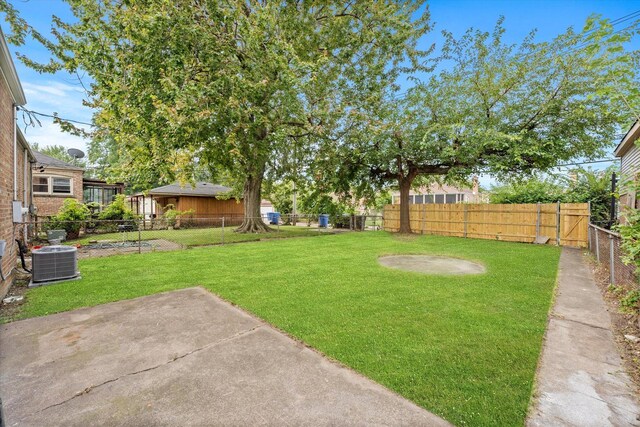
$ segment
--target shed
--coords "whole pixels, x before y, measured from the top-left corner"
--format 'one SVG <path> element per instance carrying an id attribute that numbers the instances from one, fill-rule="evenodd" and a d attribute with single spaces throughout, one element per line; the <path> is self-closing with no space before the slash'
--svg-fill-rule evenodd
<path id="1" fill-rule="evenodd" d="M 193 210 L 192 218 L 198 219 L 197 224 L 202 225 L 217 224 L 224 216 L 225 224 L 231 225 L 241 223 L 244 215 L 244 207 L 242 199 L 238 199 L 230 196 L 232 189 L 222 185 L 205 182 L 198 182 L 193 185 L 188 184 L 184 186 L 176 183 L 151 189 L 146 194 L 138 194 L 131 197 L 132 208 L 136 213 L 145 217 L 150 214 L 151 219 L 159 218 L 169 205 L 173 205 L 176 210 L 183 211 Z M 159 210 L 154 212 L 146 212 L 146 198 L 151 198 L 150 208 Z"/>

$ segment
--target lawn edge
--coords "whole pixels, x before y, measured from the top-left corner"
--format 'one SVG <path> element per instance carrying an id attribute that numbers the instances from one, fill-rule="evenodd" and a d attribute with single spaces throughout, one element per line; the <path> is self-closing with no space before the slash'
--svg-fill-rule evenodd
<path id="1" fill-rule="evenodd" d="M 556 277 L 547 314 L 547 319 L 544 333 L 541 340 L 541 344 L 535 371 L 526 415 L 524 421 L 524 425 L 526 426 L 536 407 L 539 397 L 540 399 L 539 382 L 539 376 L 542 360 L 543 351 L 547 341 L 547 337 L 552 316 L 555 307 L 559 289 L 560 267 L 562 247 L 560 247 L 561 250 L 558 259 L 558 264 L 556 270 Z"/>
<path id="2" fill-rule="evenodd" d="M 295 336 L 266 320 L 249 310 L 233 302 L 228 300 L 204 287 L 203 285 L 192 286 L 194 287 L 201 288 L 216 298 L 232 306 L 257 321 L 265 324 L 304 347 L 342 368 L 346 369 L 360 377 L 375 383 L 392 394 L 400 398 L 410 402 L 416 406 L 425 410 L 441 418 L 452 426 L 455 425 L 443 415 L 439 414 L 428 408 L 422 406 L 407 397 L 402 395 L 383 384 L 369 377 L 329 355 L 310 345 L 301 339 Z"/>

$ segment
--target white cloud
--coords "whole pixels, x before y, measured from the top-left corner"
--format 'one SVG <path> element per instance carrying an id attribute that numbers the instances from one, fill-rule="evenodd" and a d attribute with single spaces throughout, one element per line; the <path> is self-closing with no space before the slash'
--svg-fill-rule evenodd
<path id="1" fill-rule="evenodd" d="M 41 113 L 52 115 L 54 112 L 65 118 L 83 121 L 90 121 L 91 115 L 91 110 L 82 104 L 85 94 L 82 87 L 52 80 L 45 80 L 36 82 L 23 80 L 22 84 L 27 100 L 26 108 Z"/>
<path id="2" fill-rule="evenodd" d="M 25 94 L 37 97 L 43 93 L 56 96 L 57 97 L 65 97 L 76 93 L 82 95 L 83 91 L 81 88 L 58 82 L 49 80 L 44 84 L 36 84 L 29 82 L 25 82 L 22 84 Z"/>
<path id="3" fill-rule="evenodd" d="M 84 139 L 61 131 L 60 127 L 49 119 L 41 119 L 42 127 L 27 127 L 26 129 L 22 126 L 20 127 L 29 143 L 38 143 L 41 147 L 53 145 L 61 145 L 67 148 L 75 148 L 87 152 L 87 145 L 88 141 Z"/>
<path id="4" fill-rule="evenodd" d="M 75 85 L 50 79 L 44 79 L 39 76 L 29 81 L 22 80 L 22 84 L 27 100 L 26 109 L 47 115 L 52 115 L 56 113 L 62 118 L 86 122 L 91 122 L 91 110 L 81 104 L 85 94 L 81 85 Z M 40 121 L 42 126 L 26 126 L 22 116 L 19 112 L 18 123 L 26 138 L 29 143 L 37 143 L 41 146 L 61 145 L 67 148 L 75 148 L 87 152 L 87 140 L 64 132 L 60 128 L 51 118 L 39 115 L 34 116 Z M 88 130 L 90 126 L 76 125 Z M 30 121 L 24 112 L 26 121 Z"/>

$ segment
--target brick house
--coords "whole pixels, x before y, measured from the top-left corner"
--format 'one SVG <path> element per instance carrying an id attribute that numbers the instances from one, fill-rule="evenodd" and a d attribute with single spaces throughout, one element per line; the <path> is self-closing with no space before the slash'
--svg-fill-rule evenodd
<path id="1" fill-rule="evenodd" d="M 26 99 L 7 45 L 0 28 L 0 72 L 2 76 L 0 83 L 0 240 L 6 245 L 0 264 L 1 271 L 0 280 L 0 298 L 5 295 L 14 277 L 17 255 L 17 248 L 14 239 L 22 239 L 26 232 L 26 227 L 20 223 L 30 221 L 31 191 L 31 164 L 34 160 L 33 154 L 24 136 L 17 126 L 17 108 L 26 104 Z"/>
<path id="2" fill-rule="evenodd" d="M 445 184 L 433 183 L 427 187 L 422 187 L 415 190 L 410 190 L 409 201 L 410 204 L 433 204 L 478 203 L 487 203 L 488 199 L 486 195 L 481 192 L 479 188 L 478 180 L 474 176 L 472 188 L 458 187 Z M 400 204 L 400 191 L 392 192 L 392 204 Z"/>
<path id="3" fill-rule="evenodd" d="M 55 215 L 58 211 L 66 198 L 74 198 L 81 202 L 83 201 L 83 179 L 84 169 L 79 167 L 34 151 L 36 162 L 35 169 L 33 173 L 33 195 L 34 203 L 37 209 L 37 216 L 44 217 Z"/>
<path id="4" fill-rule="evenodd" d="M 34 202 L 39 217 L 47 217 L 57 214 L 65 199 L 73 198 L 83 203 L 95 202 L 102 206 L 110 204 L 114 199 L 116 195 L 124 193 L 124 183 L 109 184 L 106 181 L 84 177 L 84 169 L 74 165 L 35 151 L 36 167 L 33 173 L 33 190 Z"/>

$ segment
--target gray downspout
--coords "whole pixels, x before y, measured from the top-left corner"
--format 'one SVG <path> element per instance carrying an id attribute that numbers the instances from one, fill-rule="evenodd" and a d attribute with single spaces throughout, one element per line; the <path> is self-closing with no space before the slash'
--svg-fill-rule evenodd
<path id="1" fill-rule="evenodd" d="M 13 129 L 13 175 L 14 179 L 13 186 L 13 199 L 14 201 L 18 200 L 17 187 L 18 187 L 17 182 L 17 138 L 17 108 L 16 104 L 13 104 L 13 120 L 14 124 Z"/>

